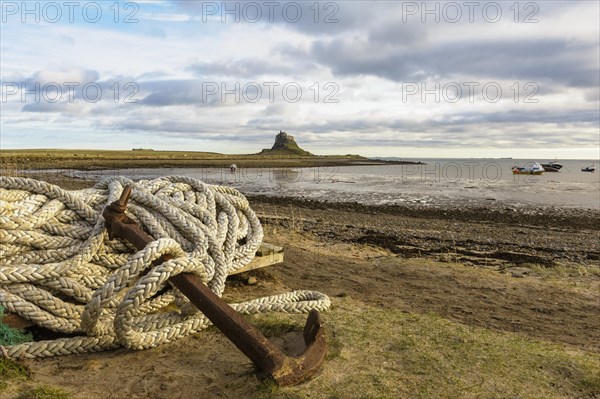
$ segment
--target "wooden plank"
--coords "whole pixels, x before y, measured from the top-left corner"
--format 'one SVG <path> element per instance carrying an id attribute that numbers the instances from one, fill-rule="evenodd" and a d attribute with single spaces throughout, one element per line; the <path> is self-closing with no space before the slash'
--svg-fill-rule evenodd
<path id="1" fill-rule="evenodd" d="M 255 258 L 247 265 L 231 273 L 232 274 L 236 274 L 269 266 L 280 263 L 284 262 L 284 253 L 283 248 L 275 245 L 266 243 L 262 243 L 259 249 L 257 250 Z"/>
<path id="2" fill-rule="evenodd" d="M 256 256 L 265 256 L 274 253 L 280 253 L 284 252 L 282 247 L 271 244 L 266 243 L 262 243 L 258 250 L 256 252 Z"/>

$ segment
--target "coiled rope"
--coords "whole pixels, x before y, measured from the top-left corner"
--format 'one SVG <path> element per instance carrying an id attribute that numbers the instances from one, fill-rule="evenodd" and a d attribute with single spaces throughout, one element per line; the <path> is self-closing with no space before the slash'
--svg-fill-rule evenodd
<path id="1" fill-rule="evenodd" d="M 209 326 L 210 322 L 189 300 L 167 282 L 169 277 L 183 272 L 197 274 L 217 296 L 222 296 L 226 277 L 252 260 L 262 240 L 263 230 L 257 217 L 242 194 L 231 188 L 206 184 L 194 178 L 173 176 L 153 180 L 133 181 L 122 176 L 103 180 L 90 189 L 70 191 L 45 182 L 26 178 L 0 177 L 0 305 L 43 327 L 57 332 L 83 334 L 70 338 L 25 343 L 0 348 L 6 357 L 38 357 L 98 351 L 121 346 L 141 350 L 179 339 Z M 105 207 L 119 198 L 124 187 L 131 183 L 134 187 L 126 213 L 157 239 L 138 252 L 128 242 L 118 239 L 109 239 L 102 214 Z M 331 305 L 327 295 L 311 291 L 295 291 L 230 305 L 241 314 L 272 312 L 305 313 L 312 309 L 325 310 Z M 155 266 L 151 263 L 165 254 L 173 255 L 172 259 Z"/>

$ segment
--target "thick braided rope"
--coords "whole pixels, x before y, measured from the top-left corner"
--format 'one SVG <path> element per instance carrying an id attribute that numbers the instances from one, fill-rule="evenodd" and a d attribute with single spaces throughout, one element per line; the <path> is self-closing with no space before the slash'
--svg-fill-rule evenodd
<path id="1" fill-rule="evenodd" d="M 232 188 L 209 185 L 193 178 L 173 176 L 135 183 L 127 178 L 119 177 L 102 180 L 91 189 L 71 191 L 34 179 L 0 177 L 0 305 L 52 331 L 80 334 L 74 337 L 27 343 L 0 348 L 6 357 L 39 357 L 96 351 L 122 346 L 135 349 L 145 349 L 178 339 L 207 327 L 211 323 L 180 292 L 167 283 L 168 278 L 183 272 L 197 274 L 207 286 L 220 297 L 223 293 L 226 277 L 252 260 L 262 240 L 263 232 L 259 221 L 244 196 Z M 156 239 L 140 251 L 135 251 L 131 245 L 120 239 L 109 240 L 102 215 L 104 208 L 119 197 L 124 185 L 135 184 L 127 212 Z M 242 314 L 272 312 L 305 313 L 312 309 L 325 310 L 331 305 L 328 297 L 318 292 L 297 291 L 230 305 Z M 172 259 L 155 266 L 151 263 L 165 254 L 171 255 Z"/>

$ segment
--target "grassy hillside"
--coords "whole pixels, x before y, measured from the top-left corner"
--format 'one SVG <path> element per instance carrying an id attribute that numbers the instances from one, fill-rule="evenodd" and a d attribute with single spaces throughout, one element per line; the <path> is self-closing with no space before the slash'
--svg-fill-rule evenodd
<path id="1" fill-rule="evenodd" d="M 227 167 L 234 163 L 241 167 L 266 168 L 271 167 L 338 166 L 352 164 L 365 158 L 354 155 L 326 156 L 317 156 L 307 153 L 287 152 L 264 154 L 223 154 L 211 152 L 177 151 L 158 151 L 144 150 L 140 151 L 90 150 L 40 149 L 24 149 L 20 150 L 0 150 L 0 166 L 3 174 L 9 174 L 11 170 L 54 169 L 84 169 L 88 170 L 97 169 L 136 168 L 185 167 L 195 168 L 204 167 Z"/>

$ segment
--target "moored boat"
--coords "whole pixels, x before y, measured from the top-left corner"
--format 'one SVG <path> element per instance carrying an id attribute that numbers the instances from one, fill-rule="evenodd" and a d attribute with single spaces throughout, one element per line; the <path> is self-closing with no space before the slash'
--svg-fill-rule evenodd
<path id="1" fill-rule="evenodd" d="M 512 172 L 514 174 L 535 175 L 541 175 L 545 170 L 538 162 L 534 162 L 530 164 L 529 164 L 524 167 L 520 167 L 516 166 L 513 167 Z"/>
<path id="2" fill-rule="evenodd" d="M 541 165 L 547 173 L 548 172 L 558 172 L 563 166 L 563 165 L 556 162 L 556 160 L 550 162 L 542 164 Z"/>
<path id="3" fill-rule="evenodd" d="M 595 168 L 594 164 L 591 165 L 584 168 L 581 168 L 581 171 L 584 172 L 594 172 L 596 168 Z"/>

